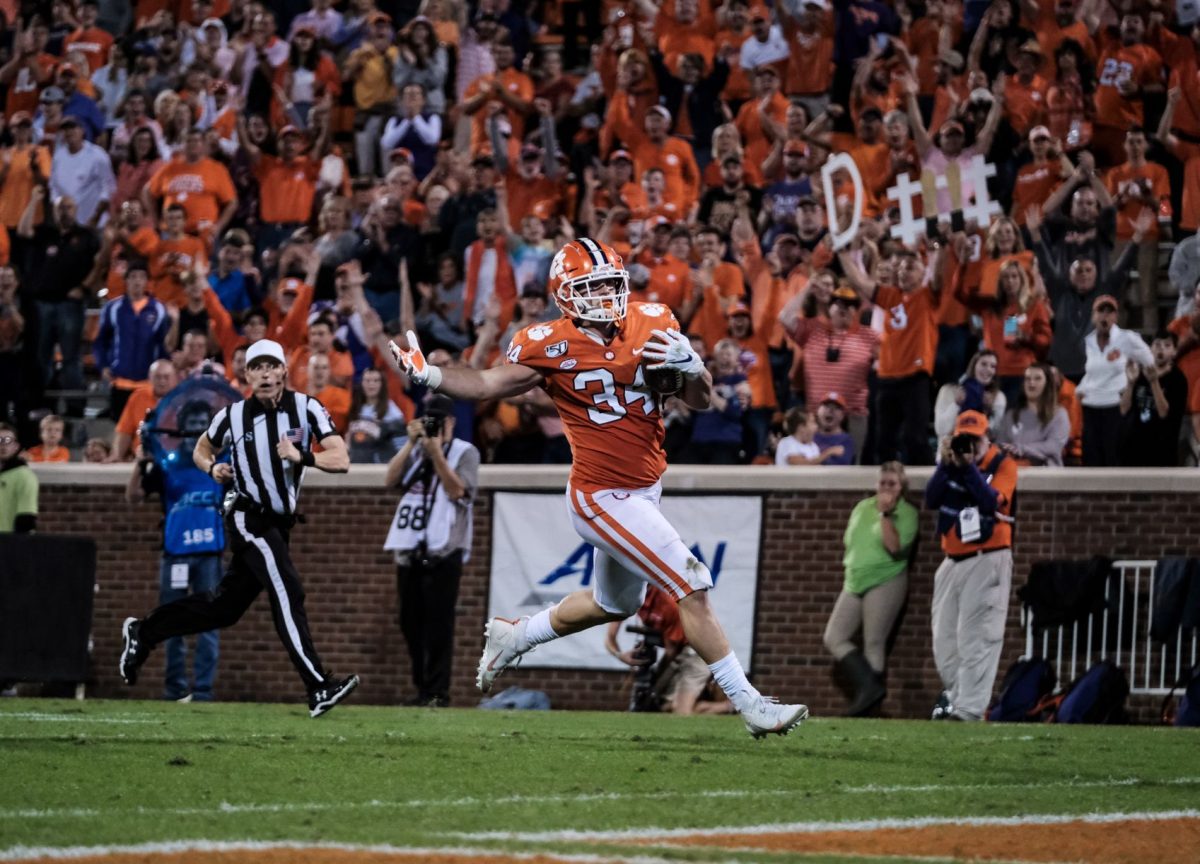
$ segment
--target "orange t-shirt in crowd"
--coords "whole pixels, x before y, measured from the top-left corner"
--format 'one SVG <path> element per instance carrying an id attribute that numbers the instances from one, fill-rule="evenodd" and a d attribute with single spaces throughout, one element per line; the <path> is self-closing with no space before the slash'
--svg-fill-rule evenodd
<path id="1" fill-rule="evenodd" d="M 223 164 L 209 158 L 203 158 L 194 163 L 187 162 L 183 157 L 177 157 L 160 168 L 151 179 L 148 188 L 153 197 L 162 199 L 162 209 L 177 203 L 185 208 L 187 215 L 187 231 L 195 233 L 206 233 L 220 216 L 221 209 L 237 197 L 230 174 Z"/>
<path id="2" fill-rule="evenodd" d="M 1126 162 L 1109 170 L 1105 179 L 1110 193 L 1114 198 L 1131 183 L 1149 182 L 1152 196 L 1156 203 L 1148 208 L 1154 213 L 1150 228 L 1145 235 L 1147 242 L 1158 236 L 1158 218 L 1159 208 L 1164 201 L 1169 204 L 1171 192 L 1169 179 L 1166 169 L 1157 163 L 1147 161 L 1144 165 L 1135 168 Z M 1132 223 L 1146 205 L 1137 200 L 1126 200 L 1117 215 L 1116 235 L 1118 239 L 1129 240 L 1134 232 Z"/>
<path id="3" fill-rule="evenodd" d="M 43 86 L 49 86 L 53 83 L 51 73 L 60 60 L 52 54 L 41 53 L 35 59 L 35 64 L 45 77 L 45 85 L 39 83 L 38 78 L 26 65 L 22 65 L 8 89 L 5 110 L 6 116 L 11 117 L 16 111 L 26 111 L 33 115 L 38 112 L 40 91 Z"/>
<path id="4" fill-rule="evenodd" d="M 35 164 L 43 180 L 48 179 L 51 171 L 52 157 L 50 149 L 43 145 L 32 145 L 24 148 L 7 148 L 9 167 L 3 184 L 0 188 L 0 223 L 10 229 L 15 229 L 32 196 L 35 183 L 34 170 Z M 35 217 L 35 224 L 41 219 Z"/>
<path id="5" fill-rule="evenodd" d="M 302 391 L 307 389 L 308 377 L 307 365 L 311 355 L 308 345 L 301 345 L 288 354 L 288 367 L 289 385 L 293 390 Z M 348 386 L 354 377 L 353 360 L 348 352 L 333 350 L 328 353 L 331 369 L 330 380 L 332 385 L 338 387 Z"/>
<path id="6" fill-rule="evenodd" d="M 1012 543 L 1012 523 L 997 518 L 991 537 L 986 541 L 967 544 L 962 541 L 954 527 L 941 536 L 941 547 L 947 555 L 960 555 L 982 550 L 988 550 L 1008 548 Z M 993 475 L 989 479 L 989 484 L 999 495 L 997 506 L 997 513 L 1006 516 L 1011 515 L 1014 494 L 1016 489 L 1018 466 L 1016 459 L 1010 457 L 1002 460 Z M 979 465 L 988 466 L 1001 451 L 996 445 L 991 445 Z"/>
<path id="7" fill-rule="evenodd" d="M 1175 139 L 1166 145 L 1168 152 L 1184 164 L 1183 181 L 1183 189 L 1180 216 L 1180 227 L 1187 231 L 1194 231 L 1200 228 L 1200 145 Z"/>
<path id="8" fill-rule="evenodd" d="M 186 271 L 194 269 L 197 262 L 205 261 L 207 257 L 207 250 L 204 242 L 194 235 L 185 234 L 177 239 L 163 238 L 157 243 L 149 260 L 149 273 L 153 296 L 165 304 L 182 305 L 184 298 L 182 284 L 179 277 Z"/>
<path id="9" fill-rule="evenodd" d="M 691 145 L 679 138 L 667 137 L 661 145 L 656 145 L 644 138 L 631 148 L 635 166 L 635 176 L 641 178 L 645 171 L 655 167 L 664 172 L 664 199 L 678 207 L 685 214 L 698 199 L 699 193 L 700 174 Z"/>
<path id="10" fill-rule="evenodd" d="M 749 29 L 739 33 L 735 31 L 726 29 L 719 32 L 716 37 L 715 43 L 716 53 L 726 46 L 731 46 L 735 52 L 733 61 L 729 65 L 729 73 L 726 84 L 721 93 L 721 97 L 728 101 L 738 101 L 750 98 L 752 93 L 749 77 L 736 58 L 745 40 L 751 35 Z"/>
<path id="11" fill-rule="evenodd" d="M 812 96 L 826 93 L 832 85 L 834 66 L 833 16 L 827 13 L 824 24 L 812 33 L 805 33 L 793 24 L 790 18 L 785 20 L 784 30 L 790 49 L 783 84 L 783 91 L 791 96 Z"/>
<path id="12" fill-rule="evenodd" d="M 1141 44 L 1126 47 L 1117 42 L 1107 45 L 1101 55 L 1097 67 L 1098 82 L 1094 93 L 1095 119 L 1096 124 L 1124 129 L 1134 125 L 1144 125 L 1144 111 L 1140 92 L 1129 98 L 1122 95 L 1118 87 L 1124 82 L 1133 81 L 1140 90 L 1148 85 L 1162 84 L 1162 59 L 1155 50 L 1147 45 Z"/>
<path id="13" fill-rule="evenodd" d="M 994 305 L 982 311 L 984 347 L 997 353 L 997 375 L 1009 377 L 1023 375 L 1028 367 L 1044 357 L 1049 348 L 1052 336 L 1049 310 L 1045 302 L 1039 299 L 1034 301 L 1025 312 L 1021 312 L 1017 304 L 1012 303 L 1002 310 L 997 310 Z M 1022 339 L 1021 344 L 1011 343 L 1005 339 L 1005 323 L 1010 318 L 1015 319 L 1018 334 Z"/>
<path id="14" fill-rule="evenodd" d="M 864 142 L 854 134 L 834 133 L 831 137 L 832 152 L 844 152 L 850 155 L 858 168 L 865 186 L 864 213 L 870 216 L 876 216 L 883 212 L 889 205 L 886 192 L 892 172 L 891 152 L 886 140 L 881 140 L 872 144 Z"/>
<path id="15" fill-rule="evenodd" d="M 1025 210 L 1033 204 L 1041 207 L 1044 203 L 1061 183 L 1060 165 L 1053 160 L 1040 163 L 1034 162 L 1024 165 L 1019 169 L 1014 185 L 1013 196 L 1012 217 L 1017 224 L 1023 227 L 1026 223 Z"/>
<path id="16" fill-rule="evenodd" d="M 1176 366 L 1186 377 L 1191 388 L 1200 380 L 1200 347 L 1196 347 L 1179 355 L 1176 360 Z M 1192 331 L 1193 320 L 1191 316 L 1183 316 L 1175 319 L 1168 325 L 1168 329 L 1177 336 L 1180 342 Z"/>
<path id="17" fill-rule="evenodd" d="M 545 387 L 560 415 L 573 457 L 569 485 L 585 495 L 607 489 L 636 489 L 655 485 L 667 467 L 662 446 L 664 428 L 655 397 L 641 383 L 641 350 L 650 339 L 652 329 L 679 329 L 679 324 L 664 304 L 629 302 L 626 316 L 609 345 L 596 342 L 566 317 L 521 329 L 513 338 L 505 361 L 538 370 L 546 379 Z M 566 366 L 564 359 L 576 361 Z"/>
<path id="18" fill-rule="evenodd" d="M 543 218 L 559 213 L 562 208 L 562 195 L 563 183 L 553 181 L 543 175 L 539 175 L 530 180 L 523 179 L 515 170 L 508 173 L 505 189 L 507 200 L 510 225 L 514 231 L 518 231 L 521 219 L 528 215 L 535 214 Z"/>
<path id="19" fill-rule="evenodd" d="M 723 186 L 723 180 L 721 176 L 721 160 L 714 157 L 706 166 L 702 173 L 702 186 L 707 189 Z M 762 173 L 761 164 L 750 161 L 747 154 L 743 159 L 743 171 L 744 181 L 747 185 L 762 188 L 765 184 Z"/>
<path id="20" fill-rule="evenodd" d="M 126 242 L 119 240 L 114 244 L 106 282 L 107 294 L 105 299 L 110 300 L 123 296 L 125 292 L 125 276 L 130 258 L 141 258 L 149 264 L 160 242 L 159 234 L 148 226 L 143 226 L 131 234 Z"/>
<path id="21" fill-rule="evenodd" d="M 681 56 L 691 53 L 698 54 L 703 57 L 706 71 L 712 69 L 715 52 L 715 43 L 711 29 L 698 26 L 700 22 L 686 27 L 673 22 L 658 39 L 658 45 L 666 67 L 671 73 L 676 73 Z"/>
<path id="22" fill-rule="evenodd" d="M 1040 75 L 1035 74 L 1028 84 L 1023 84 L 1018 75 L 1009 76 L 1004 91 L 1004 108 L 1005 116 L 1016 133 L 1024 138 L 1035 125 L 1044 122 L 1046 110 L 1046 92 L 1050 83 Z"/>
<path id="23" fill-rule="evenodd" d="M 768 347 L 766 339 L 756 333 L 752 333 L 748 338 L 737 340 L 740 350 L 739 362 L 751 388 L 751 408 L 771 408 L 777 405 L 770 365 Z"/>
<path id="24" fill-rule="evenodd" d="M 1082 456 L 1082 440 L 1083 418 L 1082 405 L 1076 394 L 1076 385 L 1068 379 L 1063 378 L 1061 387 L 1058 394 L 1058 402 L 1067 412 L 1070 422 L 1070 437 L 1064 449 L 1064 456 L 1071 458 L 1078 463 Z"/>
<path id="25" fill-rule="evenodd" d="M 1172 65 L 1169 80 L 1169 88 L 1178 88 L 1181 92 L 1181 98 L 1177 104 L 1172 120 L 1172 129 L 1181 132 L 1194 138 L 1200 138 L 1200 66 L 1193 55 L 1177 65 Z"/>
<path id="26" fill-rule="evenodd" d="M 745 295 L 745 286 L 741 269 L 735 264 L 722 261 L 717 264 L 713 271 L 712 283 L 704 289 L 703 296 L 687 327 L 687 332 L 699 334 L 710 354 L 718 341 L 728 335 L 728 320 L 726 311 L 733 301 Z"/>
<path id="27" fill-rule="evenodd" d="M 963 259 L 959 258 L 952 244 L 949 248 L 949 254 L 945 257 L 943 276 L 945 285 L 952 290 L 948 291 L 944 289 L 938 303 L 936 318 L 938 325 L 955 326 L 965 325 L 970 319 L 971 314 L 965 304 L 960 300 L 960 296 L 970 296 L 978 292 L 982 273 L 984 240 L 982 232 L 966 234 L 968 248 Z"/>
<path id="28" fill-rule="evenodd" d="M 133 437 L 132 445 L 134 454 L 140 450 L 140 438 L 138 430 L 148 411 L 157 406 L 158 398 L 154 393 L 151 385 L 147 383 L 139 385 L 133 389 L 116 425 L 116 431 Z"/>
<path id="29" fill-rule="evenodd" d="M 1000 295 L 999 277 L 1001 270 L 1011 261 L 1015 261 L 1021 264 L 1032 281 L 1034 268 L 1034 252 L 1026 250 L 1015 254 L 1003 255 L 998 258 L 990 258 L 984 257 L 981 261 L 977 291 L 977 296 L 982 298 L 993 299 Z"/>
<path id="30" fill-rule="evenodd" d="M 1081 46 L 1088 59 L 1094 62 L 1096 58 L 1096 47 L 1084 21 L 1076 21 L 1064 28 L 1058 27 L 1051 14 L 1050 18 L 1042 24 L 1035 28 L 1036 37 L 1043 53 L 1043 61 L 1040 73 L 1044 75 L 1053 76 L 1055 72 L 1055 53 L 1061 44 L 1068 39 L 1074 40 Z"/>
<path id="31" fill-rule="evenodd" d="M 747 163 L 756 162 L 760 164 L 770 152 L 770 148 L 760 115 L 760 105 L 762 100 L 752 98 L 741 106 L 734 121 L 743 141 Z M 769 118 L 779 124 L 785 124 L 789 101 L 782 93 L 776 92 L 770 98 L 766 112 Z"/>
<path id="32" fill-rule="evenodd" d="M 873 301 L 885 314 L 885 325 L 881 343 L 878 370 L 879 378 L 901 378 L 917 373 L 933 374 L 938 334 L 935 316 L 937 301 L 930 287 L 925 285 L 906 293 L 893 286 L 879 285 Z"/>
<path id="33" fill-rule="evenodd" d="M 340 386 L 330 385 L 322 389 L 315 397 L 326 409 L 329 414 L 335 429 L 338 433 L 344 435 L 347 428 L 348 418 L 351 407 L 351 396 L 348 390 Z"/>
<path id="34" fill-rule="evenodd" d="M 71 461 L 70 453 L 69 449 L 61 445 L 57 446 L 52 450 L 48 451 L 41 445 L 37 445 L 26 451 L 25 456 L 27 461 L 33 463 L 63 463 Z"/>
<path id="35" fill-rule="evenodd" d="M 91 72 L 95 73 L 99 68 L 107 63 L 110 50 L 114 40 L 112 35 L 106 31 L 99 28 L 94 27 L 85 30 L 81 28 L 76 30 L 66 37 L 63 42 L 63 56 L 73 50 L 81 51 L 86 58 Z"/>
<path id="36" fill-rule="evenodd" d="M 464 101 L 470 100 L 479 94 L 483 85 L 496 82 L 510 93 L 528 103 L 534 99 L 534 86 L 530 77 L 512 67 L 505 70 L 482 76 L 471 82 L 464 93 Z M 471 137 L 470 142 L 471 152 L 475 154 L 491 152 L 491 146 L 487 125 L 489 114 L 489 103 L 500 100 L 490 99 L 485 101 L 471 118 Z M 502 113 L 506 116 L 512 128 L 511 141 L 518 142 L 523 141 L 525 128 L 525 119 L 522 114 L 510 108 L 507 104 L 500 102 L 504 109 Z"/>
<path id="37" fill-rule="evenodd" d="M 647 248 L 634 260 L 648 269 L 650 273 L 650 278 L 645 290 L 631 292 L 631 298 L 643 302 L 666 304 L 675 314 L 690 293 L 691 278 L 688 264 L 667 252 L 660 258 L 653 255 Z"/>
<path id="38" fill-rule="evenodd" d="M 304 223 L 310 219 L 321 163 L 303 155 L 289 163 L 280 158 L 262 154 L 254 171 L 260 186 L 260 218 L 265 223 Z"/>

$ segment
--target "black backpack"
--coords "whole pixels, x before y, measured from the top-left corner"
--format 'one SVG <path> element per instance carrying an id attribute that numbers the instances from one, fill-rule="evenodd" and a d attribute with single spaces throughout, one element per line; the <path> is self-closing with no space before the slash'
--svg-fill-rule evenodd
<path id="1" fill-rule="evenodd" d="M 1001 684 L 1000 693 L 987 712 L 987 719 L 992 722 L 1032 722 L 1040 720 L 1045 701 L 1051 694 L 1057 682 L 1057 677 L 1051 664 L 1043 658 L 1032 658 L 1015 661 L 1007 671 Z"/>
<path id="2" fill-rule="evenodd" d="M 1071 684 L 1058 707 L 1054 720 L 1058 723 L 1119 724 L 1126 723 L 1125 702 L 1129 692 L 1129 686 L 1125 673 L 1112 662 L 1105 660 L 1091 667 L 1081 677 Z"/>

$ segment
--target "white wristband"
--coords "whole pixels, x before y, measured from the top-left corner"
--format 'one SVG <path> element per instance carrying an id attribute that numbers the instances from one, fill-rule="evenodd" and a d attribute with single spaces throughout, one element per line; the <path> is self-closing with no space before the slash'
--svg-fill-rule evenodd
<path id="1" fill-rule="evenodd" d="M 430 365 L 428 368 L 428 375 L 426 385 L 429 389 L 436 391 L 442 383 L 443 379 L 443 374 L 439 367 Z"/>

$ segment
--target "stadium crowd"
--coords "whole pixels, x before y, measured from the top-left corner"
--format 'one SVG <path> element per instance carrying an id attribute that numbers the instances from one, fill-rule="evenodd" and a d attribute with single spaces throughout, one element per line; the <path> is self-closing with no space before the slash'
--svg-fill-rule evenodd
<path id="1" fill-rule="evenodd" d="M 771 6 L 739 0 L 346 0 L 50 0 L 3 0 L 0 57 L 0 418 L 16 425 L 28 461 L 132 459 L 141 417 L 186 375 L 219 374 L 244 391 L 246 347 L 267 336 L 286 346 L 291 386 L 321 399 L 358 461 L 387 463 L 425 397 L 392 367 L 386 341 L 415 328 L 433 364 L 497 364 L 516 328 L 558 316 L 545 288 L 553 253 L 577 234 L 612 244 L 631 271 L 632 299 L 669 305 L 714 371 L 713 410 L 695 413 L 673 398 L 664 405 L 668 458 L 679 463 L 928 464 L 961 410 L 984 411 L 998 443 L 1026 465 L 1193 465 L 1200 411 L 1200 26 L 1194 5 L 1122 0 L 778 0 Z M 457 405 L 457 430 L 493 462 L 566 462 L 571 454 L 550 400 L 535 392 L 503 403 Z M 914 203 L 930 229 L 907 246 L 891 234 L 903 213 L 886 191 L 902 179 L 956 178 Z M 831 235 L 848 226 L 854 189 L 845 170 L 822 182 L 821 168 L 834 153 L 850 157 L 863 181 L 863 221 L 850 243 L 835 250 Z M 983 196 L 965 173 L 977 154 L 995 167 L 988 194 L 1003 210 L 986 225 L 960 215 Z M 88 436 L 98 412 L 115 422 L 111 440 Z"/>

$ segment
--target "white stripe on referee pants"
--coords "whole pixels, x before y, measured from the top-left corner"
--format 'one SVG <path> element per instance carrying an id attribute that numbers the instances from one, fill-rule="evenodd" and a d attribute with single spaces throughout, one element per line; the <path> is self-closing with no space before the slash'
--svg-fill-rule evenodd
<path id="1" fill-rule="evenodd" d="M 325 677 L 313 665 L 310 659 L 306 655 L 291 613 L 290 601 L 269 544 L 265 540 L 250 533 L 245 526 L 245 513 L 237 510 L 234 515 L 235 524 L 245 540 L 251 543 L 260 551 L 264 559 L 273 589 L 279 601 L 282 617 L 289 637 L 296 652 L 303 660 L 308 669 L 318 681 Z"/>

